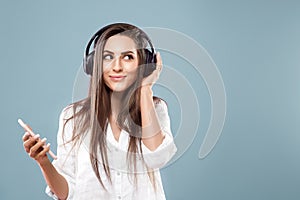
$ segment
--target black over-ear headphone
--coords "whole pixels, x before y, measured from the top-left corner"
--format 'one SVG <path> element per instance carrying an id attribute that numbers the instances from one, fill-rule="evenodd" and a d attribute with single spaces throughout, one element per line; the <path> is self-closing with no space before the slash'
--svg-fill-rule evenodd
<path id="1" fill-rule="evenodd" d="M 157 61 L 155 51 L 150 39 L 145 32 L 140 29 L 139 28 L 129 24 L 121 23 L 115 23 L 106 26 L 97 31 L 91 38 L 89 41 L 85 50 L 83 61 L 83 67 L 86 74 L 91 75 L 92 75 L 93 69 L 93 62 L 94 58 L 95 48 L 97 41 L 104 32 L 110 27 L 120 25 L 120 26 L 125 25 L 129 25 L 139 30 L 143 35 L 147 41 L 150 46 L 151 51 L 145 47 L 144 51 L 146 56 L 145 65 L 144 77 L 149 76 L 156 68 L 156 63 Z M 94 42 L 94 47 L 92 51 L 90 53 L 90 47 Z"/>

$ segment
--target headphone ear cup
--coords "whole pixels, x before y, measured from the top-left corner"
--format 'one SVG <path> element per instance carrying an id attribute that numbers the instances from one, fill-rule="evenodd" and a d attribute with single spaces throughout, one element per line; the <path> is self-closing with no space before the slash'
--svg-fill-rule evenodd
<path id="1" fill-rule="evenodd" d="M 146 60 L 145 64 L 144 77 L 146 77 L 150 75 L 156 68 L 156 64 L 157 60 L 156 58 L 156 54 L 151 52 L 150 50 L 146 49 L 145 50 Z"/>
<path id="2" fill-rule="evenodd" d="M 85 73 L 89 75 L 92 75 L 93 69 L 94 52 L 95 51 L 92 51 L 87 57 L 84 61 L 84 65 L 83 66 Z"/>

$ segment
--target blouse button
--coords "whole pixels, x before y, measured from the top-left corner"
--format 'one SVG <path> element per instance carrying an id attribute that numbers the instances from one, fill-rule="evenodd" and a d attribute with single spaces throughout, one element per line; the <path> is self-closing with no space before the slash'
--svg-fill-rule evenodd
<path id="1" fill-rule="evenodd" d="M 121 199 L 121 196 L 118 196 L 118 199 Z"/>
<path id="2" fill-rule="evenodd" d="M 120 176 L 120 172 L 117 172 L 117 175 Z"/>

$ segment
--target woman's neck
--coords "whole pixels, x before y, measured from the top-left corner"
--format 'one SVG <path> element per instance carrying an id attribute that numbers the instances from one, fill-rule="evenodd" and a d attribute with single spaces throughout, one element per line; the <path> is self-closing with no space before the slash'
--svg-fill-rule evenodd
<path id="1" fill-rule="evenodd" d="M 116 118 L 120 112 L 121 108 L 121 104 L 123 99 L 124 93 L 122 92 L 113 92 L 111 96 L 111 109 L 112 113 L 111 113 L 113 118 Z"/>

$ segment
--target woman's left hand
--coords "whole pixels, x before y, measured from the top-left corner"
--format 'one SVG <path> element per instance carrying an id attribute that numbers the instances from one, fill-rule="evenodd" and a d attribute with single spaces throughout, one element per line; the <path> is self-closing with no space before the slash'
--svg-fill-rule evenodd
<path id="1" fill-rule="evenodd" d="M 161 72 L 163 66 L 162 64 L 162 60 L 159 52 L 157 52 L 156 55 L 157 62 L 156 63 L 156 69 L 148 76 L 143 79 L 142 83 L 142 87 L 147 86 L 148 86 L 152 87 L 154 84 L 158 79 Z"/>

